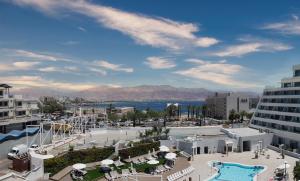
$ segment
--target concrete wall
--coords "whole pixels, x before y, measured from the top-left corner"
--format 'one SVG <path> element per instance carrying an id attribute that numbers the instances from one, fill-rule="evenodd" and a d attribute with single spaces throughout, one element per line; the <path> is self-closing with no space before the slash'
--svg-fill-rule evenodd
<path id="1" fill-rule="evenodd" d="M 264 149 L 269 145 L 272 143 L 273 135 L 273 134 L 269 133 L 271 134 L 267 134 L 258 136 L 242 137 L 241 139 L 243 143 L 245 141 L 250 141 L 251 147 L 251 151 L 256 150 L 257 150 L 257 146 L 259 141 L 262 141 L 262 148 Z M 241 143 L 240 151 L 243 152 L 243 144 Z"/>

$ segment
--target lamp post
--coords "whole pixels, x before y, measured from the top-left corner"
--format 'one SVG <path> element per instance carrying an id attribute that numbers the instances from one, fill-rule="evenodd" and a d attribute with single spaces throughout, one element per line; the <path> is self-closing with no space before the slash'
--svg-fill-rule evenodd
<path id="1" fill-rule="evenodd" d="M 286 181 L 286 176 L 287 172 L 286 174 L 287 170 L 287 167 L 286 169 L 287 165 L 287 161 L 284 161 L 284 167 L 285 165 L 284 173 L 284 177 Z"/>

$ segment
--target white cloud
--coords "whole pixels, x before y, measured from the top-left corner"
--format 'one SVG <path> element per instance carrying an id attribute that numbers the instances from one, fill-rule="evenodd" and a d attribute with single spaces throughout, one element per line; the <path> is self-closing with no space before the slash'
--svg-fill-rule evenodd
<path id="1" fill-rule="evenodd" d="M 43 67 L 45 68 L 40 68 L 39 71 L 44 72 L 60 72 L 63 70 L 58 67 Z"/>
<path id="2" fill-rule="evenodd" d="M 107 72 L 104 70 L 97 68 L 90 67 L 89 70 L 93 72 L 97 73 L 103 76 L 107 75 Z"/>
<path id="3" fill-rule="evenodd" d="M 96 65 L 101 67 L 107 69 L 115 71 L 120 71 L 124 72 L 131 73 L 134 71 L 133 68 L 122 67 L 124 66 L 120 64 L 113 64 L 109 62 L 102 60 L 99 61 L 96 61 L 95 63 Z"/>
<path id="4" fill-rule="evenodd" d="M 8 64 L 0 64 L 0 71 L 9 71 L 24 70 L 28 70 L 33 69 L 37 64 L 38 66 L 39 62 L 33 62 L 21 61 L 17 61 L 19 62 L 15 62 Z"/>
<path id="5" fill-rule="evenodd" d="M 144 45 L 150 45 L 154 47 L 160 47 L 177 50 L 185 47 L 182 46 L 191 46 L 208 47 L 219 42 L 215 38 L 209 37 L 198 37 L 194 34 L 200 30 L 196 24 L 179 22 L 159 17 L 150 17 L 142 14 L 132 13 L 109 7 L 94 4 L 89 1 L 83 1 L 63 0 L 59 1 L 47 0 L 13 0 L 14 3 L 23 6 L 31 6 L 41 11 L 52 15 L 61 11 L 68 11 L 78 13 L 95 19 L 99 23 L 105 27 L 119 31 L 131 37 L 138 43 Z"/>
<path id="6" fill-rule="evenodd" d="M 77 26 L 77 29 L 83 32 L 84 32 L 88 31 L 83 27 L 79 26 L 78 28 Z"/>
<path id="7" fill-rule="evenodd" d="M 79 84 L 80 83 L 61 82 L 57 81 L 49 80 L 44 79 L 39 76 L 8 76 L 6 77 L 0 77 L 0 81 L 3 82 L 7 82 L 5 83 L 11 84 L 17 87 L 36 87 L 55 88 L 60 89 L 77 91 L 84 90 L 92 88 L 95 88 L 97 85 L 89 83 L 85 83 Z"/>
<path id="8" fill-rule="evenodd" d="M 229 46 L 222 50 L 211 53 L 211 55 L 215 56 L 224 57 L 240 57 L 247 54 L 258 52 L 269 52 L 284 51 L 294 48 L 289 45 L 282 43 L 269 40 L 253 38 L 249 37 L 246 37 L 239 40 L 243 42 L 241 44 Z"/>
<path id="9" fill-rule="evenodd" d="M 4 49 L 5 52 L 8 53 L 9 56 L 12 56 L 24 58 L 28 58 L 36 60 L 45 61 L 70 61 L 70 60 L 65 58 L 53 55 L 51 55 L 43 53 L 30 51 L 18 49 Z"/>
<path id="10" fill-rule="evenodd" d="M 71 41 L 62 42 L 61 44 L 63 45 L 70 46 L 79 44 L 79 42 L 77 41 L 69 40 Z"/>
<path id="11" fill-rule="evenodd" d="M 146 62 L 145 60 L 145 64 L 147 64 L 150 68 L 155 69 L 169 69 L 175 67 L 176 67 L 176 65 L 173 61 L 168 59 L 169 58 L 161 57 L 149 57 L 148 57 Z"/>
<path id="12" fill-rule="evenodd" d="M 280 33 L 290 35 L 300 35 L 300 24 L 299 17 L 295 15 L 292 15 L 293 20 L 282 21 L 280 22 L 270 23 L 263 26 L 262 29 L 271 30 L 273 30 Z"/>
<path id="13" fill-rule="evenodd" d="M 39 71 L 44 72 L 49 72 L 47 73 L 54 72 L 69 73 L 78 73 L 79 70 L 78 67 L 73 66 L 57 67 L 51 66 L 47 66 L 49 67 L 43 67 L 38 69 Z"/>
<path id="14" fill-rule="evenodd" d="M 213 63 L 209 61 L 207 61 L 196 59 L 187 59 L 186 62 L 197 64 L 193 67 L 185 70 L 180 70 L 173 73 L 175 73 L 184 76 L 200 80 L 203 80 L 222 85 L 239 88 L 258 87 L 254 84 L 240 81 L 235 79 L 235 75 L 236 76 L 246 69 L 243 66 L 235 64 L 223 63 L 219 61 L 220 62 Z"/>

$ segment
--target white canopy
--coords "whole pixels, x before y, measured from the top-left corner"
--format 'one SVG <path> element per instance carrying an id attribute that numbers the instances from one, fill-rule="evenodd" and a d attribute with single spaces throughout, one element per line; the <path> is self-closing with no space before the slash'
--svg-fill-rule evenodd
<path id="1" fill-rule="evenodd" d="M 169 152 L 171 150 L 166 146 L 160 146 L 159 149 L 161 152 Z"/>
<path id="2" fill-rule="evenodd" d="M 76 164 L 75 164 L 71 167 L 76 170 L 81 170 L 86 168 L 86 164 L 78 163 Z"/>
<path id="3" fill-rule="evenodd" d="M 166 159 L 170 160 L 174 160 L 176 158 L 176 154 L 174 153 L 167 153 L 165 156 Z"/>
<path id="4" fill-rule="evenodd" d="M 101 161 L 101 165 L 110 165 L 114 163 L 114 161 L 110 159 L 106 159 Z"/>
<path id="5" fill-rule="evenodd" d="M 277 168 L 282 170 L 286 168 L 286 169 L 290 168 L 290 165 L 288 164 L 283 164 L 277 167 Z"/>
<path id="6" fill-rule="evenodd" d="M 159 163 L 159 161 L 155 160 L 151 160 L 147 162 L 147 163 L 151 165 L 155 165 Z"/>

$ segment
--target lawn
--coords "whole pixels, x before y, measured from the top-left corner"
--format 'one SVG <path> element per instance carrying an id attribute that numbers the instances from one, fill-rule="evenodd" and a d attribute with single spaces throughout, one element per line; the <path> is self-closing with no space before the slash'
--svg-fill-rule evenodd
<path id="1" fill-rule="evenodd" d="M 84 176 L 84 180 L 89 181 L 94 181 L 99 179 L 100 178 L 104 177 L 104 173 L 99 171 L 99 168 L 98 168 L 91 170 L 87 170 L 87 174 Z"/>

